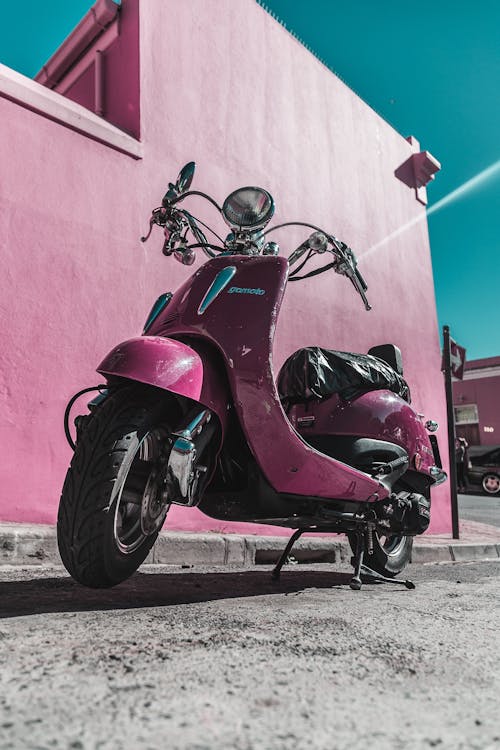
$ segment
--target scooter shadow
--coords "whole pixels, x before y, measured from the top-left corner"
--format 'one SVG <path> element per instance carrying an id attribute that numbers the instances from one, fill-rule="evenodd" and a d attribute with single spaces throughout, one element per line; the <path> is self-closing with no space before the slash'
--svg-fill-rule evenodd
<path id="1" fill-rule="evenodd" d="M 111 589 L 88 589 L 78 584 L 68 577 L 36 578 L 27 580 L 0 582 L 0 619 L 34 614 L 111 610 L 162 607 L 227 599 L 282 594 L 297 594 L 309 588 L 322 589 L 347 588 L 353 574 L 332 571 L 304 570 L 283 571 L 280 580 L 272 581 L 270 569 L 259 571 L 253 569 L 248 571 L 199 573 L 191 572 L 145 573 L 138 572 L 127 581 Z"/>

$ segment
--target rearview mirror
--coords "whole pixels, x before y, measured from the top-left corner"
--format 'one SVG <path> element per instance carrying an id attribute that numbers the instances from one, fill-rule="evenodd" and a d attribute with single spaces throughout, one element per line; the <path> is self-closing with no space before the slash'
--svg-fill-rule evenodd
<path id="1" fill-rule="evenodd" d="M 185 192 L 187 192 L 192 182 L 195 170 L 195 162 L 188 162 L 181 170 L 175 184 L 169 183 L 169 187 L 162 201 L 163 207 L 168 207 L 169 203 L 177 198 Z"/>
<path id="2" fill-rule="evenodd" d="M 195 162 L 189 162 L 182 168 L 177 179 L 176 186 L 177 191 L 179 195 L 189 190 L 190 186 L 192 182 L 195 170 Z"/>

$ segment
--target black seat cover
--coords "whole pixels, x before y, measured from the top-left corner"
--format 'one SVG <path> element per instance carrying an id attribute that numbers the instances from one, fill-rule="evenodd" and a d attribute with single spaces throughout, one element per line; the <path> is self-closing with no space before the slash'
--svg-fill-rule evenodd
<path id="1" fill-rule="evenodd" d="M 336 351 L 315 347 L 307 347 L 297 351 L 288 358 L 280 370 L 277 383 L 280 398 L 291 403 L 301 403 L 312 400 L 319 400 L 327 398 L 334 394 L 339 394 L 343 399 L 350 400 L 366 392 L 373 390 L 391 390 L 409 403 L 411 399 L 408 385 L 402 376 L 395 371 L 388 363 L 379 358 L 369 354 L 360 354 Z"/>

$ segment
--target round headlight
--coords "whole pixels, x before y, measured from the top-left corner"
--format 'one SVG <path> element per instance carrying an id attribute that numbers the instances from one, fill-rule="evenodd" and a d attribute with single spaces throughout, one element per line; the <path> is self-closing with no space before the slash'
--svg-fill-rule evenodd
<path id="1" fill-rule="evenodd" d="M 255 187 L 245 187 L 237 190 L 230 194 L 225 200 L 222 207 L 223 218 L 230 227 L 235 227 L 253 229 L 259 229 L 269 222 L 274 213 L 274 202 L 272 197 L 268 192 L 263 189 Z"/>

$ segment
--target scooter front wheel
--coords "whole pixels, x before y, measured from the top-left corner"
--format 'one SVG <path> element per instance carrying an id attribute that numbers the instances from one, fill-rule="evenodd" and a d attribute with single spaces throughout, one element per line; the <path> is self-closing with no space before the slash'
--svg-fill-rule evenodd
<path id="1" fill-rule="evenodd" d="M 89 418 L 81 433 L 62 491 L 57 522 L 58 546 L 63 563 L 72 577 L 84 585 L 95 588 L 110 587 L 128 578 L 146 558 L 157 537 L 170 506 L 165 490 L 164 478 L 170 447 L 171 423 L 176 417 L 177 405 L 162 392 L 151 388 L 134 386 L 120 389 L 106 399 Z"/>
<path id="2" fill-rule="evenodd" d="M 368 546 L 365 539 L 364 548 L 364 557 L 363 561 L 366 566 L 386 577 L 392 578 L 399 574 L 407 565 L 410 561 L 413 544 L 413 536 L 407 536 L 396 535 L 388 536 L 383 536 L 376 531 L 373 532 L 373 549 L 372 554 L 369 554 Z M 348 534 L 350 544 L 354 554 L 357 552 L 357 538 L 355 534 Z"/>

